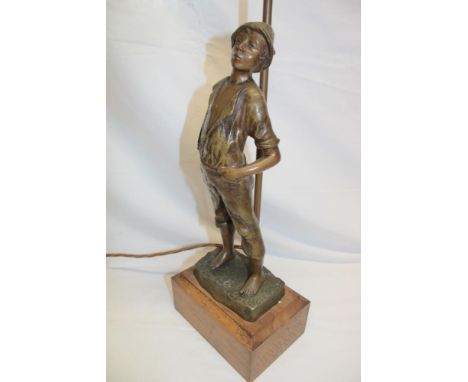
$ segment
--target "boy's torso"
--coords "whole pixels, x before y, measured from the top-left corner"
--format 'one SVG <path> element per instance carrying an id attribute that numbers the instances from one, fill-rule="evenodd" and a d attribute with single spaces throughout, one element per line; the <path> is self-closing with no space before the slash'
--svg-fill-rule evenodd
<path id="1" fill-rule="evenodd" d="M 202 163 L 209 167 L 216 168 L 223 166 L 230 167 L 239 167 L 246 164 L 245 156 L 243 152 L 246 140 L 249 134 L 249 126 L 243 123 L 248 112 L 246 102 L 252 102 L 251 98 L 246 96 L 247 91 L 253 92 L 258 91 L 257 86 L 253 80 L 249 80 L 241 84 L 234 84 L 229 81 L 229 76 L 214 86 L 213 92 L 211 96 L 207 112 L 201 129 L 198 146 Z"/>
<path id="2" fill-rule="evenodd" d="M 237 96 L 239 91 L 239 85 L 233 84 L 226 80 L 226 84 L 218 91 L 216 96 L 213 100 L 212 107 L 212 118 L 216 119 L 217 115 L 224 110 L 229 106 L 229 102 L 233 99 L 233 97 Z"/>

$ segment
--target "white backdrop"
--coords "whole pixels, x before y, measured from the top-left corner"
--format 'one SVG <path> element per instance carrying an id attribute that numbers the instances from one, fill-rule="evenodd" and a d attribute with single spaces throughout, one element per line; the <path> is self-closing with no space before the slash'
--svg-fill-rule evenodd
<path id="1" fill-rule="evenodd" d="M 283 366 L 275 364 L 274 376 L 286 378 L 294 361 L 297 371 L 306 366 L 309 371 L 295 380 L 354 381 L 359 380 L 359 270 L 360 236 L 360 3 L 356 0 L 275 0 L 273 6 L 276 54 L 270 69 L 268 106 L 274 130 L 280 139 L 281 163 L 264 174 L 261 226 L 267 250 L 266 265 L 289 284 L 312 301 L 310 321 L 301 352 L 293 347 L 286 353 L 297 351 Z M 262 1 L 180 0 L 176 1 L 108 0 L 107 27 L 107 95 L 108 99 L 107 172 L 107 238 L 108 252 L 153 252 L 192 243 L 221 240 L 213 224 L 213 212 L 208 193 L 201 179 L 196 143 L 212 84 L 230 73 L 230 34 L 241 22 L 261 20 Z M 184 380 L 184 369 L 175 374 L 164 348 L 176 339 L 179 344 L 196 341 L 193 351 L 204 342 L 172 309 L 169 276 L 196 261 L 205 251 L 193 251 L 163 259 L 144 260 L 108 259 L 108 372 L 110 381 L 149 381 Z M 210 347 L 201 350 L 216 359 L 204 366 L 203 380 L 241 380 Z M 201 360 L 191 354 L 184 362 L 191 376 Z M 269 368 L 258 380 L 274 380 Z M 251 142 L 247 149 L 247 158 L 254 159 L 254 147 Z M 154 345 L 167 337 L 164 347 Z M 156 336 L 151 343 L 149 333 Z"/>

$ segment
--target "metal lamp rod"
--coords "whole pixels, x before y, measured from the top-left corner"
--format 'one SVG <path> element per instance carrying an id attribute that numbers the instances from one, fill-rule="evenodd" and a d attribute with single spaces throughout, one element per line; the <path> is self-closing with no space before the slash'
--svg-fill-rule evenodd
<path id="1" fill-rule="evenodd" d="M 260 219 L 261 200 L 263 173 L 260 173 L 255 176 L 254 208 L 254 212 L 258 219 Z M 272 0 L 263 0 L 263 16 L 262 21 L 266 23 L 271 25 L 272 15 Z M 263 92 L 266 101 L 267 100 L 268 90 L 268 76 L 269 70 L 267 69 L 260 73 L 260 88 Z M 257 159 L 259 158 L 261 153 L 257 149 Z"/>

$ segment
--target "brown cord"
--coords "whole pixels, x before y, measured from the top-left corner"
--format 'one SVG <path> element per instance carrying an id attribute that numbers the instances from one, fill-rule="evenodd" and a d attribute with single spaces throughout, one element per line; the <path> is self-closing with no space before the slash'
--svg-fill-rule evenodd
<path id="1" fill-rule="evenodd" d="M 148 258 L 167 255 L 198 248 L 207 247 L 216 247 L 221 248 L 223 244 L 213 243 L 203 243 L 199 244 L 194 244 L 166 251 L 144 254 L 139 254 L 117 253 L 107 253 L 105 257 L 121 257 L 142 258 Z M 234 248 L 241 249 L 241 245 L 235 245 Z"/>

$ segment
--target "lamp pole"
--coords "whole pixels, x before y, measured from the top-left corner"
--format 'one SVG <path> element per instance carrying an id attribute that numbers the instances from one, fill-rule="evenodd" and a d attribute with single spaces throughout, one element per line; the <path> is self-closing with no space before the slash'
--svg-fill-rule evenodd
<path id="1" fill-rule="evenodd" d="M 255 177 L 254 205 L 254 212 L 258 219 L 260 219 L 261 200 L 263 173 L 258 173 Z M 266 23 L 271 25 L 272 15 L 272 0 L 263 0 L 263 14 L 262 21 Z M 267 100 L 268 90 L 268 76 L 269 70 L 268 68 L 260 73 L 260 88 L 264 94 L 265 100 Z M 259 150 L 257 150 L 257 160 L 261 154 Z"/>

